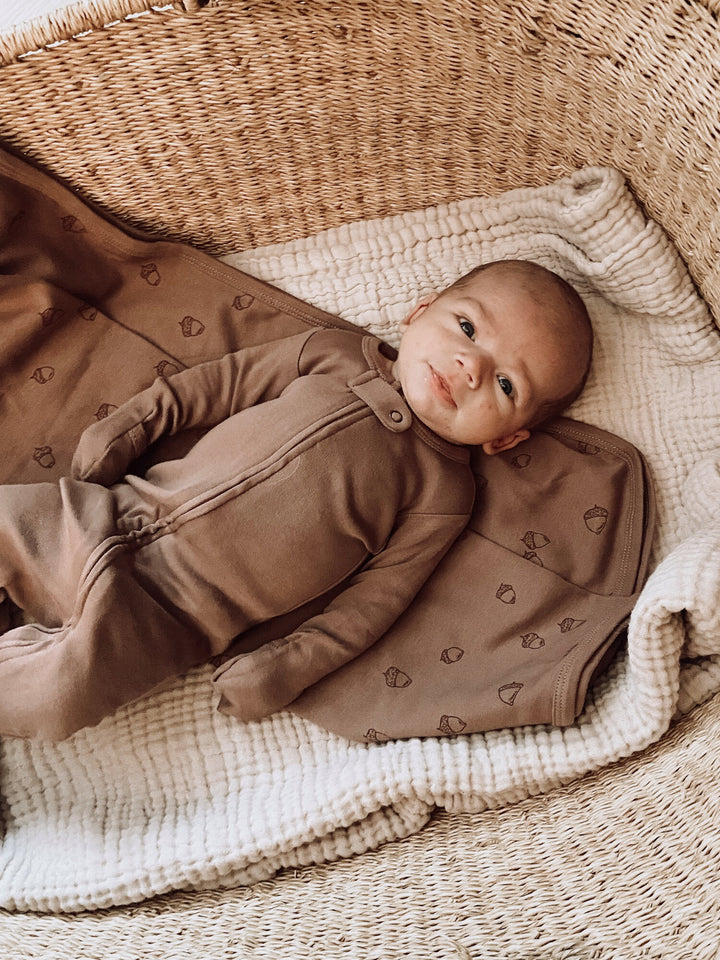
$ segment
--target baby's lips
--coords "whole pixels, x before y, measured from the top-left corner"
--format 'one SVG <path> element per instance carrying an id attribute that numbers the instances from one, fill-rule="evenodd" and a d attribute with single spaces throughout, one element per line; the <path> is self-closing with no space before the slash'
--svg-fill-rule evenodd
<path id="1" fill-rule="evenodd" d="M 454 396 L 452 387 L 446 378 L 431 366 L 431 379 L 436 389 L 445 400 L 452 405 L 456 407 L 456 402 Z"/>

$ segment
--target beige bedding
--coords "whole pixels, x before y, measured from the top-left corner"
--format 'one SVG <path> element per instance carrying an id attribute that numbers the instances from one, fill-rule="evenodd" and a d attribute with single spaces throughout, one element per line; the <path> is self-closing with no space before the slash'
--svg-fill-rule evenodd
<path id="1" fill-rule="evenodd" d="M 304 241 L 244 253 L 228 262 L 393 341 L 402 315 L 420 291 L 444 285 L 481 260 L 512 256 L 533 258 L 565 275 L 585 296 L 597 330 L 595 373 L 571 414 L 624 436 L 643 450 L 652 470 L 658 499 L 658 523 L 651 564 L 655 568 L 631 620 L 629 650 L 594 689 L 579 722 L 565 729 L 525 728 L 467 736 L 373 744 L 349 743 L 285 712 L 257 724 L 240 725 L 215 711 L 206 667 L 57 746 L 3 742 L 0 772 L 6 824 L 0 864 L 0 904 L 8 908 L 71 911 L 136 901 L 163 891 L 252 883 L 286 866 L 329 860 L 366 850 L 422 828 L 436 805 L 452 810 L 481 810 L 557 787 L 660 738 L 677 710 L 686 710 L 720 687 L 720 349 L 720 337 L 667 238 L 638 209 L 618 173 L 590 168 L 547 187 L 450 205 L 380 221 L 350 225 Z"/>

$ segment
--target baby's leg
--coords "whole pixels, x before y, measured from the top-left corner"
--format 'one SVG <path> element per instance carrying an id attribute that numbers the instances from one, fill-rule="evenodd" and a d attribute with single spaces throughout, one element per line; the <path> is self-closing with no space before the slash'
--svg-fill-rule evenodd
<path id="1" fill-rule="evenodd" d="M 10 601 L 24 612 L 23 620 L 35 621 L 48 627 L 58 627 L 66 620 L 74 606 L 77 587 L 87 560 L 95 547 L 114 531 L 114 502 L 111 492 L 100 486 L 62 479 L 59 484 L 47 483 L 15 485 L 0 485 L 0 596 L 7 598 L 1 606 L 6 608 L 7 616 L 0 615 L 0 633 L 12 626 L 9 619 Z"/>
<path id="2" fill-rule="evenodd" d="M 99 546 L 115 536 L 115 501 L 111 491 L 97 485 L 62 479 L 59 484 L 0 485 L 0 699 L 0 734 L 35 735 L 35 731 L 58 729 L 71 724 L 83 700 L 82 687 L 88 653 L 73 647 L 76 626 L 73 619 L 82 608 L 80 593 Z"/>
<path id="3" fill-rule="evenodd" d="M 85 726 L 95 725 L 119 706 L 142 695 L 161 682 L 182 673 L 213 654 L 207 639 L 185 620 L 181 612 L 158 596 L 151 581 L 144 582 L 135 569 L 133 547 L 125 541 L 112 545 L 86 569 L 73 610 L 64 625 L 55 629 L 33 624 L 17 627 L 0 638 L 0 735 L 62 740 Z"/>

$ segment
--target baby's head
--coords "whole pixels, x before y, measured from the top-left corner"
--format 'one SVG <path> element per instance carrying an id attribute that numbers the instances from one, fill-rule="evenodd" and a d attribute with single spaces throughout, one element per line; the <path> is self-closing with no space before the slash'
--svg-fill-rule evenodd
<path id="1" fill-rule="evenodd" d="M 453 443 L 480 445 L 488 455 L 509 449 L 528 437 L 532 428 L 563 411 L 580 393 L 587 379 L 592 355 L 593 334 L 586 308 L 577 292 L 559 276 L 528 260 L 496 261 L 476 268 L 440 293 L 426 295 L 405 318 L 394 372 L 403 389 L 405 399 L 418 418 L 438 434 Z"/>

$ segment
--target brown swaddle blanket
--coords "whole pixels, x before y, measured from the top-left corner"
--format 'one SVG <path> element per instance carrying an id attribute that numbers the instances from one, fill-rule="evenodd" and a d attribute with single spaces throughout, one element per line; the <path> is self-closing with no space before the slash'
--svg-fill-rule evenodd
<path id="1" fill-rule="evenodd" d="M 582 710 L 590 681 L 608 662 L 645 577 L 654 509 L 641 457 L 632 446 L 613 435 L 569 419 L 557 418 L 513 451 L 489 457 L 477 451 L 474 462 L 477 488 L 474 512 L 467 527 L 408 610 L 374 647 L 308 690 L 290 709 L 352 739 L 382 740 L 391 737 L 428 736 L 542 723 L 564 726 L 573 722 Z"/>
<path id="2" fill-rule="evenodd" d="M 477 499 L 471 524 L 395 627 L 370 650 L 307 691 L 290 709 L 334 731 L 358 740 L 443 735 L 535 723 L 570 724 L 581 710 L 589 681 L 606 660 L 628 616 L 645 572 L 653 514 L 642 459 L 628 443 L 588 425 L 558 418 L 514 451 L 492 458 L 476 455 Z M 292 335 L 317 325 L 355 329 L 351 324 L 181 244 L 153 241 L 109 222 L 48 176 L 8 154 L 0 154 L 1 232 L 0 313 L 3 333 L 0 421 L 4 443 L 0 478 L 5 482 L 50 481 L 66 474 L 81 431 L 156 378 L 239 348 Z M 312 612 L 305 608 L 242 636 L 220 669 L 225 685 L 232 683 L 232 658 L 289 629 Z M 177 455 L 175 443 L 160 443 L 154 458 Z"/>

